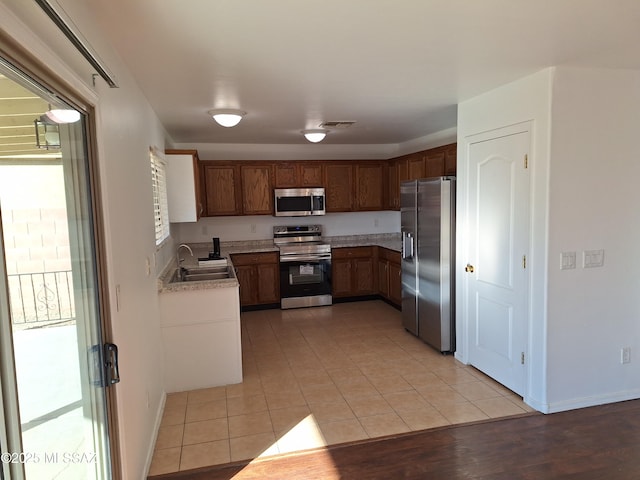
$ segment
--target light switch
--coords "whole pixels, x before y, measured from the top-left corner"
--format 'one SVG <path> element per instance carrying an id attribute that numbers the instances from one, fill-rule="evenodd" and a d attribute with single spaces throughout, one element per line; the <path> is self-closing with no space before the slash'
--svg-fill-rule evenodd
<path id="1" fill-rule="evenodd" d="M 561 257 L 560 268 L 561 270 L 574 269 L 576 268 L 576 252 L 562 252 Z"/>
<path id="2" fill-rule="evenodd" d="M 601 250 L 585 250 L 583 253 L 583 267 L 585 268 L 602 267 L 604 263 L 604 250 L 600 249 Z"/>

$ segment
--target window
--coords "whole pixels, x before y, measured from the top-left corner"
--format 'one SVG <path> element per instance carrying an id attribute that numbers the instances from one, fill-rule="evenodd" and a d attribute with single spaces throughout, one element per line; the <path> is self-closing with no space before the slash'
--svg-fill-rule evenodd
<path id="1" fill-rule="evenodd" d="M 156 247 L 169 237 L 170 233 L 168 210 L 166 175 L 165 161 L 160 151 L 155 148 L 150 148 L 150 161 L 152 177 L 154 213 L 155 235 Z"/>

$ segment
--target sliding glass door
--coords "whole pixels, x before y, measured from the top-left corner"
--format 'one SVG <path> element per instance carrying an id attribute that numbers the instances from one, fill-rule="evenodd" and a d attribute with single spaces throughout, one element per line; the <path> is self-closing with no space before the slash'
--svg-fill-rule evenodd
<path id="1" fill-rule="evenodd" d="M 106 373 L 104 365 L 111 360 L 105 353 L 100 303 L 101 299 L 95 236 L 96 231 L 92 205 L 92 192 L 87 143 L 87 115 L 68 104 L 55 93 L 29 79 L 7 62 L 0 59 L 0 344 L 1 391 L 0 442 L 2 446 L 2 474 L 5 479 L 111 479 L 106 386 L 118 381 L 112 368 Z"/>

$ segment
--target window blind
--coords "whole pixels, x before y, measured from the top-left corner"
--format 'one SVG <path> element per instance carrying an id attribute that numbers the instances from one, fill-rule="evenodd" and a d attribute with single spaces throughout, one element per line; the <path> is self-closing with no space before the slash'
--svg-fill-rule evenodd
<path id="1" fill-rule="evenodd" d="M 157 150 L 152 148 L 150 151 L 150 160 L 152 177 L 155 236 L 156 245 L 160 245 L 164 240 L 168 238 L 170 234 L 170 230 L 168 210 L 166 175 L 165 161 Z"/>

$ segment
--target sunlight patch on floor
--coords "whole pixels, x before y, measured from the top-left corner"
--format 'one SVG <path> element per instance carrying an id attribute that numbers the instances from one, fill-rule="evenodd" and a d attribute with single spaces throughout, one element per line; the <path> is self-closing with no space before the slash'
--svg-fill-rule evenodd
<path id="1" fill-rule="evenodd" d="M 276 442 L 250 462 L 249 465 L 257 463 L 266 457 L 278 454 L 284 454 L 298 452 L 306 450 L 314 449 L 319 457 L 319 461 L 323 464 L 323 478 L 326 480 L 336 480 L 341 478 L 340 474 L 329 451 L 324 448 L 328 445 L 313 414 L 310 414 L 303 419 L 279 438 Z M 235 480 L 241 480 L 245 477 L 242 470 L 232 477 Z M 327 465 L 332 470 L 327 477 Z"/>

